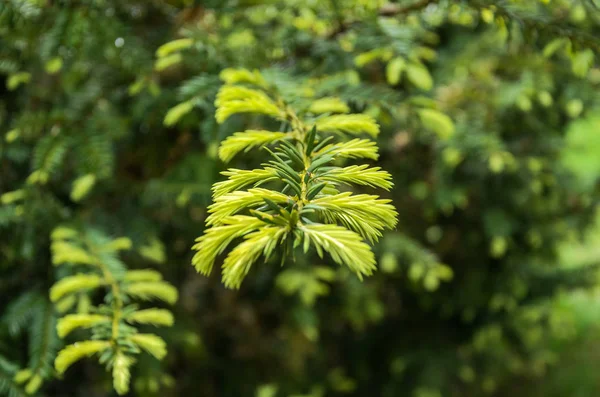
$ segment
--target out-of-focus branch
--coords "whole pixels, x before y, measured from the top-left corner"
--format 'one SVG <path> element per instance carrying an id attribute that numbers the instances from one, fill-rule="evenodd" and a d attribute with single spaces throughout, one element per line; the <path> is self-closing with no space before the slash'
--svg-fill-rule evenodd
<path id="1" fill-rule="evenodd" d="M 429 5 L 437 2 L 439 0 L 422 0 L 406 5 L 402 5 L 394 3 L 389 3 L 384 5 L 379 11 L 379 16 L 395 16 L 401 14 L 405 14 L 413 11 L 417 11 L 427 7 Z"/>
<path id="2" fill-rule="evenodd" d="M 388 3 L 384 5 L 379 9 L 378 14 L 380 16 L 390 17 L 405 14 L 423 9 L 429 5 L 437 2 L 439 0 L 420 0 L 411 4 L 403 5 L 392 3 Z M 361 21 L 347 21 L 339 24 L 328 36 L 328 38 L 333 38 L 345 32 L 353 25 Z"/>
<path id="3" fill-rule="evenodd" d="M 543 18 L 529 17 L 522 16 L 515 12 L 508 6 L 502 3 L 494 3 L 495 11 L 496 14 L 508 20 L 512 20 L 518 23 L 523 27 L 539 31 L 545 31 L 554 36 L 561 37 L 566 37 L 574 43 L 600 51 L 600 42 L 597 37 L 573 27 L 566 25 L 560 21 Z M 471 5 L 478 8 L 488 7 L 489 5 L 478 0 L 471 1 Z"/>

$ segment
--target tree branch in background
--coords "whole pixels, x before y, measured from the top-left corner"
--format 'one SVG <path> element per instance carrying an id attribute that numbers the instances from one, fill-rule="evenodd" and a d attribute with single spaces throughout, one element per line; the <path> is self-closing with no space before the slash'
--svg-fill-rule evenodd
<path id="1" fill-rule="evenodd" d="M 393 3 L 388 3 L 381 7 L 378 12 L 378 16 L 386 17 L 390 17 L 409 13 L 415 11 L 421 10 L 429 5 L 437 2 L 439 0 L 421 0 L 412 4 L 406 5 L 401 5 Z M 334 38 L 348 30 L 351 26 L 361 21 L 349 21 L 345 22 L 341 22 L 336 29 L 331 32 L 328 36 L 329 39 Z"/>

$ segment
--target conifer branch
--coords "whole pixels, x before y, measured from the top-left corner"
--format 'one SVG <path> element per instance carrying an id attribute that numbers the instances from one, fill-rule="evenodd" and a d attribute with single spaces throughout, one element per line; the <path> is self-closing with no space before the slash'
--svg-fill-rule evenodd
<path id="1" fill-rule="evenodd" d="M 330 97 L 318 99 L 303 112 L 296 109 L 279 95 L 277 86 L 270 86 L 259 72 L 240 69 L 227 69 L 220 74 L 225 82 L 216 98 L 217 118 L 219 122 L 235 114 L 251 112 L 266 115 L 284 122 L 281 131 L 250 130 L 235 133 L 220 144 L 219 155 L 223 161 L 230 161 L 235 155 L 256 148 L 262 148 L 270 154 L 270 160 L 264 163 L 262 169 L 247 170 L 231 169 L 222 173 L 228 180 L 216 183 L 213 187 L 214 202 L 210 207 L 206 224 L 208 228 L 192 248 L 197 251 L 192 261 L 197 270 L 205 275 L 209 275 L 216 259 L 231 243 L 240 238 L 244 239 L 230 251 L 223 263 L 223 281 L 226 287 L 238 289 L 254 263 L 262 256 L 266 262 L 281 247 L 282 263 L 295 247 L 303 244 L 305 254 L 312 246 L 321 257 L 327 252 L 336 263 L 347 266 L 361 278 L 375 270 L 375 260 L 369 246 L 363 239 L 376 242 L 384 228 L 393 229 L 396 225 L 396 211 L 389 201 L 374 195 L 340 193 L 338 187 L 359 185 L 388 190 L 393 186 L 390 174 L 377 167 L 358 165 L 343 167 L 333 165 L 339 159 L 378 158 L 375 141 L 354 136 L 366 135 L 374 139 L 379 132 L 379 126 L 371 116 L 364 114 L 349 114 L 350 108 L 340 98 Z M 260 108 L 249 106 L 261 102 Z"/>
<path id="2" fill-rule="evenodd" d="M 497 1 L 491 2 L 479 0 L 469 0 L 470 6 L 479 10 L 487 8 L 492 9 L 496 17 L 504 18 L 509 21 L 513 21 L 519 24 L 522 28 L 542 32 L 548 32 L 550 35 L 561 38 L 568 38 L 571 42 L 600 51 L 600 40 L 595 36 L 589 33 L 567 25 L 562 20 L 552 19 L 540 14 L 529 15 L 516 11 L 513 6 L 505 1 Z"/>
<path id="3" fill-rule="evenodd" d="M 395 16 L 400 14 L 404 14 L 415 11 L 418 11 L 425 8 L 431 4 L 435 3 L 440 0 L 422 0 L 406 5 L 401 5 L 394 3 L 387 3 L 381 7 L 378 14 L 381 16 Z"/>
<path id="4" fill-rule="evenodd" d="M 142 270 L 128 271 L 118 257 L 118 251 L 131 248 L 131 241 L 126 238 L 110 239 L 95 230 L 81 232 L 72 228 L 58 227 L 52 234 L 52 245 L 53 263 L 58 266 L 83 266 L 86 270 L 59 280 L 51 289 L 50 294 L 51 299 L 63 312 L 69 310 L 78 298 L 89 300 L 88 291 L 104 287 L 108 290 L 105 299 L 108 304 L 102 304 L 74 314 L 68 314 L 60 318 L 56 327 L 59 337 L 64 338 L 76 329 L 89 329 L 93 340 L 84 341 L 69 345 L 59 352 L 55 362 L 56 371 L 60 374 L 67 370 L 70 365 L 82 358 L 98 354 L 102 363 L 112 370 L 113 384 L 118 394 L 128 393 L 130 378 L 130 368 L 136 361 L 134 356 L 144 350 L 161 360 L 166 353 L 166 343 L 156 335 L 138 333 L 135 324 L 147 324 L 157 326 L 172 326 L 174 321 L 170 311 L 162 309 L 150 309 L 138 310 L 136 305 L 126 305 L 133 298 L 144 300 L 159 299 L 172 304 L 177 300 L 177 289 L 163 281 L 160 273 L 152 270 Z"/>
<path id="5" fill-rule="evenodd" d="M 401 5 L 394 3 L 386 3 L 378 10 L 377 15 L 383 17 L 392 17 L 421 10 L 434 3 L 438 2 L 440 0 L 419 0 L 411 4 L 405 5 Z M 347 31 L 351 26 L 358 21 L 353 21 L 343 22 L 342 20 L 334 30 L 329 33 L 328 38 L 334 38 Z"/>
<path id="6" fill-rule="evenodd" d="M 14 376 L 14 381 L 18 384 L 22 384 L 25 392 L 29 395 L 35 394 L 41 387 L 44 381 L 50 379 L 53 373 L 52 368 L 52 361 L 55 356 L 59 346 L 59 340 L 55 329 L 56 317 L 54 310 L 50 302 L 45 299 L 39 299 L 31 309 L 31 322 L 29 328 L 29 354 L 30 358 L 27 368 L 18 371 Z"/>

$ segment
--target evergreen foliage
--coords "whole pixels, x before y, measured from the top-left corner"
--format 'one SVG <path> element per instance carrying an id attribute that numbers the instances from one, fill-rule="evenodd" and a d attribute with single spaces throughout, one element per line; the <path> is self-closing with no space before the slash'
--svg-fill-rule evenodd
<path id="1" fill-rule="evenodd" d="M 334 143 L 333 135 L 352 136 L 364 134 L 376 137 L 380 128 L 370 116 L 364 114 L 329 114 L 341 109 L 345 113 L 350 109 L 340 98 L 325 98 L 338 107 L 325 108 L 321 99 L 315 102 L 325 114 L 316 116 L 309 108 L 306 114 L 300 113 L 278 96 L 276 87 L 271 87 L 258 71 L 226 69 L 220 74 L 225 83 L 216 96 L 216 118 L 221 123 L 234 114 L 250 112 L 268 115 L 283 122 L 283 132 L 252 130 L 236 133 L 224 140 L 218 149 L 221 161 L 229 161 L 237 154 L 255 148 L 263 148 L 269 152 L 271 160 L 263 164 L 263 169 L 247 170 L 230 169 L 222 173 L 230 178 L 213 186 L 215 203 L 208 207 L 210 215 L 205 222 L 211 227 L 194 247 L 197 251 L 192 261 L 198 271 L 204 274 L 210 274 L 215 259 L 235 239 L 244 238 L 244 242 L 235 247 L 223 263 L 223 280 L 226 286 L 238 288 L 254 262 L 262 255 L 268 260 L 277 246 L 285 247 L 281 260 L 293 256 L 293 249 L 302 244 L 305 253 L 313 246 L 322 259 L 324 251 L 329 253 L 336 263 L 346 265 L 362 279 L 362 275 L 371 275 L 375 267 L 375 257 L 363 239 L 376 242 L 384 228 L 394 229 L 396 222 L 396 211 L 389 201 L 370 195 L 356 195 L 338 190 L 341 184 L 354 184 L 391 189 L 391 175 L 378 167 L 370 168 L 366 165 L 345 167 L 335 166 L 336 159 L 345 157 L 340 151 L 345 146 Z M 258 188 L 268 183 L 279 183 L 279 190 Z M 363 139 L 357 149 L 373 148 L 369 140 Z M 248 210 L 251 216 L 235 215 Z M 249 88 L 238 84 L 245 83 L 255 87 Z M 236 189 L 252 187 L 245 191 Z M 274 146 L 273 152 L 267 146 Z"/>
<path id="2" fill-rule="evenodd" d="M 600 172 L 598 140 L 600 101 L 600 3 L 596 0 L 203 0 L 80 0 L 9 0 L 0 2 L 0 304 L 0 396 L 77 396 L 81 395 L 314 397 L 331 396 L 556 396 L 597 394 L 596 358 L 591 353 L 597 348 L 598 240 L 592 228 L 598 208 Z M 221 268 L 222 277 L 210 276 L 215 266 Z"/>
<path id="3" fill-rule="evenodd" d="M 98 355 L 100 363 L 105 363 L 108 369 L 112 369 L 113 385 L 118 394 L 126 394 L 129 390 L 131 366 L 135 363 L 134 355 L 144 351 L 160 360 L 167 354 L 165 341 L 155 334 L 139 332 L 135 324 L 146 324 L 156 326 L 172 326 L 174 321 L 171 311 L 155 308 L 138 310 L 138 306 L 133 302 L 135 298 L 146 300 L 158 299 L 172 304 L 176 303 L 178 292 L 172 285 L 162 280 L 161 274 L 150 270 L 140 270 L 128 271 L 117 255 L 119 251 L 130 249 L 132 244 L 128 238 L 109 239 L 92 229 L 83 232 L 67 227 L 59 227 L 53 231 L 51 248 L 54 264 L 78 268 L 84 265 L 88 271 L 77 270 L 56 282 L 50 289 L 50 300 L 55 303 L 60 314 L 66 313 L 77 307 L 75 314 L 66 314 L 57 321 L 56 330 L 61 339 L 77 329 L 89 329 L 93 340 L 74 343 L 63 348 L 56 357 L 53 365 L 60 376 L 74 363 L 87 356 Z M 91 304 L 91 297 L 98 288 L 106 288 L 104 304 L 97 306 Z"/>

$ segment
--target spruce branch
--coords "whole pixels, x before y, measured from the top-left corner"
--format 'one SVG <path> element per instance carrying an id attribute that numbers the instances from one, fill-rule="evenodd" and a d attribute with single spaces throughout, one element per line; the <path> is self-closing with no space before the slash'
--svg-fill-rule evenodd
<path id="1" fill-rule="evenodd" d="M 496 17 L 503 18 L 507 20 L 516 22 L 522 29 L 548 33 L 552 36 L 559 38 L 568 38 L 571 42 L 576 43 L 584 47 L 588 47 L 596 51 L 600 51 L 600 40 L 595 36 L 587 32 L 566 24 L 562 19 L 551 18 L 545 15 L 538 13 L 525 12 L 506 1 L 496 1 L 492 2 L 484 0 L 468 0 L 470 6 L 478 10 L 487 9 L 493 9 Z"/>
<path id="2" fill-rule="evenodd" d="M 56 371 L 60 374 L 64 373 L 70 366 L 81 359 L 94 355 L 99 355 L 99 361 L 112 371 L 113 385 L 118 394 L 128 393 L 131 374 L 131 368 L 136 361 L 135 357 L 142 349 L 161 360 L 166 354 L 166 344 L 156 335 L 138 333 L 136 324 L 145 324 L 157 326 L 173 326 L 173 315 L 168 310 L 154 308 L 138 310 L 137 305 L 130 305 L 133 298 L 144 300 L 158 299 L 173 304 L 177 299 L 177 290 L 171 285 L 162 280 L 160 273 L 150 269 L 127 271 L 125 264 L 118 258 L 118 252 L 130 248 L 132 244 L 128 238 L 110 239 L 94 229 L 78 230 L 66 227 L 58 227 L 53 231 L 51 248 L 54 266 L 79 267 L 78 273 L 63 278 L 55 283 L 50 292 L 51 301 L 64 312 L 70 309 L 78 299 L 92 300 L 88 292 L 102 288 L 106 289 L 105 303 L 79 312 L 65 315 L 57 321 L 56 329 L 59 337 L 64 338 L 77 329 L 90 329 L 90 340 L 75 343 L 67 346 L 59 352 L 54 363 Z"/>
<path id="3" fill-rule="evenodd" d="M 40 296 L 25 294 L 16 302 L 13 308 L 18 308 L 24 311 L 15 319 L 22 318 L 29 318 L 30 321 L 28 329 L 29 337 L 29 362 L 26 368 L 19 370 L 14 376 L 14 382 L 17 384 L 22 384 L 25 392 L 28 395 L 36 394 L 43 384 L 43 382 L 51 378 L 53 374 L 52 363 L 60 344 L 59 338 L 55 329 L 56 317 L 52 304 L 46 299 Z M 16 313 L 9 313 L 5 320 L 9 321 L 15 318 Z M 20 331 L 19 326 L 14 331 Z"/>
<path id="4" fill-rule="evenodd" d="M 595 51 L 600 51 L 600 40 L 593 35 L 583 30 L 575 28 L 565 23 L 563 19 L 550 18 L 538 12 L 528 12 L 507 1 L 467 0 L 466 5 L 478 11 L 485 10 L 492 10 L 497 17 L 516 22 L 522 29 L 540 32 L 546 32 L 553 36 L 567 38 L 572 42 L 592 49 Z M 408 4 L 386 3 L 378 10 L 376 15 L 380 17 L 396 17 L 420 11 L 433 4 L 439 3 L 441 0 L 418 0 Z M 353 26 L 362 21 L 344 21 L 336 26 L 328 35 L 328 39 L 333 39 L 349 30 Z M 599 7 L 591 0 L 589 4 L 597 9 Z"/>
<path id="5" fill-rule="evenodd" d="M 270 156 L 261 169 L 243 170 L 232 168 L 221 174 L 229 178 L 213 186 L 213 204 L 209 206 L 209 215 L 206 220 L 207 229 L 193 247 L 196 252 L 191 263 L 204 275 L 210 274 L 217 258 L 228 246 L 241 239 L 225 258 L 222 267 L 223 282 L 227 288 L 238 288 L 254 263 L 262 257 L 266 261 L 281 248 L 282 264 L 295 248 L 302 245 L 305 254 L 312 246 L 321 258 L 327 252 L 336 263 L 347 266 L 361 278 L 372 274 L 376 267 L 373 253 L 364 239 L 372 243 L 378 240 L 384 229 L 393 229 L 396 225 L 397 212 L 389 201 L 377 196 L 338 191 L 339 187 L 358 185 L 389 190 L 393 186 L 391 175 L 379 167 L 370 167 L 364 164 L 341 167 L 335 164 L 341 159 L 378 158 L 376 143 L 370 139 L 355 137 L 365 135 L 375 139 L 379 132 L 379 126 L 371 116 L 364 114 L 350 114 L 350 109 L 341 99 L 334 97 L 316 98 L 311 106 L 303 106 L 300 111 L 279 96 L 277 85 L 269 85 L 259 72 L 240 69 L 227 69 L 220 74 L 225 83 L 220 90 L 215 103 L 217 121 L 221 122 L 235 114 L 252 112 L 269 116 L 283 123 L 281 131 L 251 130 L 235 133 L 220 144 L 219 157 L 226 162 L 243 152 L 258 148 L 264 149 Z"/>
<path id="6" fill-rule="evenodd" d="M 436 3 L 440 0 L 419 0 L 410 4 L 404 5 L 393 3 L 386 3 L 378 10 L 377 15 L 381 17 L 392 17 L 409 13 L 421 10 L 432 4 Z M 336 28 L 329 33 L 328 38 L 334 38 L 345 32 L 359 21 L 341 21 Z"/>
<path id="7" fill-rule="evenodd" d="M 31 374 L 30 370 L 18 370 L 18 366 L 14 363 L 7 360 L 4 356 L 0 355 L 0 394 L 12 397 L 25 397 L 29 395 L 21 388 L 20 384 L 28 380 Z"/>

